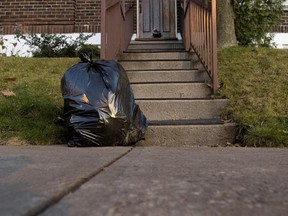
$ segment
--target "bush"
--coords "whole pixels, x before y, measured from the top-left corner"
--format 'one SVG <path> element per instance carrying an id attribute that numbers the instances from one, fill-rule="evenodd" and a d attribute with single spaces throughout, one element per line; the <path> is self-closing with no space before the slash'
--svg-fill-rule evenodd
<path id="1" fill-rule="evenodd" d="M 63 35 L 52 34 L 42 33 L 38 35 L 34 33 L 26 35 L 20 33 L 16 36 L 19 38 L 24 39 L 33 51 L 32 52 L 33 57 L 77 57 L 78 55 L 78 50 L 81 50 L 82 46 L 86 47 L 85 43 L 89 38 L 93 36 L 93 34 L 85 35 L 82 33 L 74 40 L 70 37 Z M 94 50 L 96 49 L 94 46 Z"/>
<path id="2" fill-rule="evenodd" d="M 5 52 L 4 52 L 6 48 L 5 43 L 7 40 L 3 39 L 2 35 L 1 37 L 0 35 L 0 56 L 6 56 Z"/>
<path id="3" fill-rule="evenodd" d="M 283 15 L 283 4 L 284 0 L 234 0 L 235 26 L 236 36 L 240 45 L 248 46 L 246 45 L 259 46 L 271 46 L 273 35 L 267 34 L 270 30 L 273 25 L 276 25 L 280 22 Z"/>
<path id="4" fill-rule="evenodd" d="M 91 52 L 92 54 L 93 59 L 101 57 L 100 56 L 100 50 L 98 46 L 96 45 L 89 44 L 85 44 L 79 49 L 78 54 L 79 55 L 80 53 L 87 52 Z"/>

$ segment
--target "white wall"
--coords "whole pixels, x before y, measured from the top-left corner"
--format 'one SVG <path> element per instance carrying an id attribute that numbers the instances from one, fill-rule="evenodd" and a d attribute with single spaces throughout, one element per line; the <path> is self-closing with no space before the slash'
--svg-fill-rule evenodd
<path id="1" fill-rule="evenodd" d="M 0 55 L 3 54 L 9 56 L 13 55 L 11 56 L 31 57 L 31 52 L 29 52 L 30 49 L 28 45 L 26 45 L 24 40 L 17 40 L 14 35 L 0 35 L 0 39 L 4 39 L 4 46 L 7 46 L 3 50 L 0 44 Z M 278 49 L 288 49 L 288 33 L 274 33 L 274 37 L 273 41 Z M 89 39 L 86 43 L 89 44 L 93 44 L 100 45 L 101 38 L 101 34 L 97 32 L 94 36 Z M 80 35 L 76 33 L 72 34 L 67 34 L 65 35 L 73 38 L 71 39 L 75 39 Z M 288 0 L 286 0 L 284 3 L 288 10 Z M 132 39 L 135 39 L 135 35 L 133 35 Z M 177 38 L 181 39 L 181 36 Z"/>
<path id="2" fill-rule="evenodd" d="M 31 52 L 29 52 L 30 48 L 28 45 L 26 45 L 24 40 L 20 40 L 15 38 L 15 35 L 0 35 L 0 41 L 3 40 L 4 40 L 4 46 L 7 47 L 3 49 L 1 45 L 0 46 L 0 55 L 3 54 L 1 55 L 5 54 L 7 56 L 13 56 L 28 57 L 32 57 Z M 93 44 L 100 45 L 100 41 L 101 41 L 100 33 L 96 33 L 96 34 L 87 40 L 86 44 Z M 75 39 L 80 35 L 76 33 L 73 34 L 64 34 L 67 36 L 72 38 L 70 39 Z M 90 33 L 86 33 L 84 34 L 88 34 Z"/>
<path id="3" fill-rule="evenodd" d="M 273 42 L 276 44 L 277 48 L 284 49 L 288 49 L 288 33 L 273 33 L 274 37 Z M 288 10 L 288 0 L 284 0 L 286 1 L 283 3 L 285 6 L 286 10 Z"/>
<path id="4" fill-rule="evenodd" d="M 274 33 L 273 43 L 275 43 L 276 47 L 280 49 L 288 49 L 288 33 Z"/>

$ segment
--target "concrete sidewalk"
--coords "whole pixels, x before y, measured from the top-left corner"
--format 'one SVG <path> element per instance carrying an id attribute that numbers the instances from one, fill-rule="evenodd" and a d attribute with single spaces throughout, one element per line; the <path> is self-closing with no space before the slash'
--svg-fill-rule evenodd
<path id="1" fill-rule="evenodd" d="M 0 146 L 0 216 L 36 215 L 55 216 L 69 216 L 134 215 L 148 216 L 211 215 L 261 215 L 286 216 L 288 211 L 288 149 L 256 148 L 213 148 L 205 147 L 183 148 L 137 147 L 69 148 L 63 146 L 20 146 L 16 147 Z"/>

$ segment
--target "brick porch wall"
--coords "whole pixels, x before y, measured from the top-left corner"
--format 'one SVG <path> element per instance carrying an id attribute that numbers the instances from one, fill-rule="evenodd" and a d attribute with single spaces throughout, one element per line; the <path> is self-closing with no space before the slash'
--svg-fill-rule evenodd
<path id="1" fill-rule="evenodd" d="M 271 30 L 272 32 L 277 33 L 288 33 L 288 7 L 286 7 L 284 13 L 282 20 L 282 23 L 281 24 L 277 26 L 273 26 Z"/>
<path id="2" fill-rule="evenodd" d="M 101 8 L 101 0 L 1 0 L 0 5 L 0 34 L 14 34 L 16 30 L 21 30 L 24 32 L 30 32 L 39 33 L 43 32 L 52 33 L 62 33 L 85 32 L 100 32 Z"/>
<path id="3" fill-rule="evenodd" d="M 14 34 L 18 29 L 25 33 L 39 33 L 43 32 L 50 33 L 62 33 L 85 32 L 100 32 L 101 12 L 101 0 L 1 0 L 0 5 L 0 34 Z M 282 24 L 272 28 L 272 32 L 288 33 L 288 8 L 286 8 Z"/>

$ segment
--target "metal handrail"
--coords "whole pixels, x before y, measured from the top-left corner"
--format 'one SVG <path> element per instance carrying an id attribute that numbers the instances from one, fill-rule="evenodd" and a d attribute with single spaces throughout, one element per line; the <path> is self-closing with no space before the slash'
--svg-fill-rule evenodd
<path id="1" fill-rule="evenodd" d="M 215 95 L 218 87 L 217 66 L 217 43 L 216 20 L 216 0 L 185 0 L 183 5 L 184 15 L 184 21 L 183 32 L 182 36 L 184 41 L 186 51 L 194 51 L 199 58 L 204 68 L 210 77 L 212 82 L 211 86 Z"/>
<path id="2" fill-rule="evenodd" d="M 133 18 L 133 5 L 134 7 L 133 1 L 130 0 L 129 3 L 124 0 L 102 0 L 101 3 L 101 59 L 114 59 L 120 53 L 127 49 L 133 34 L 134 21 Z"/>

